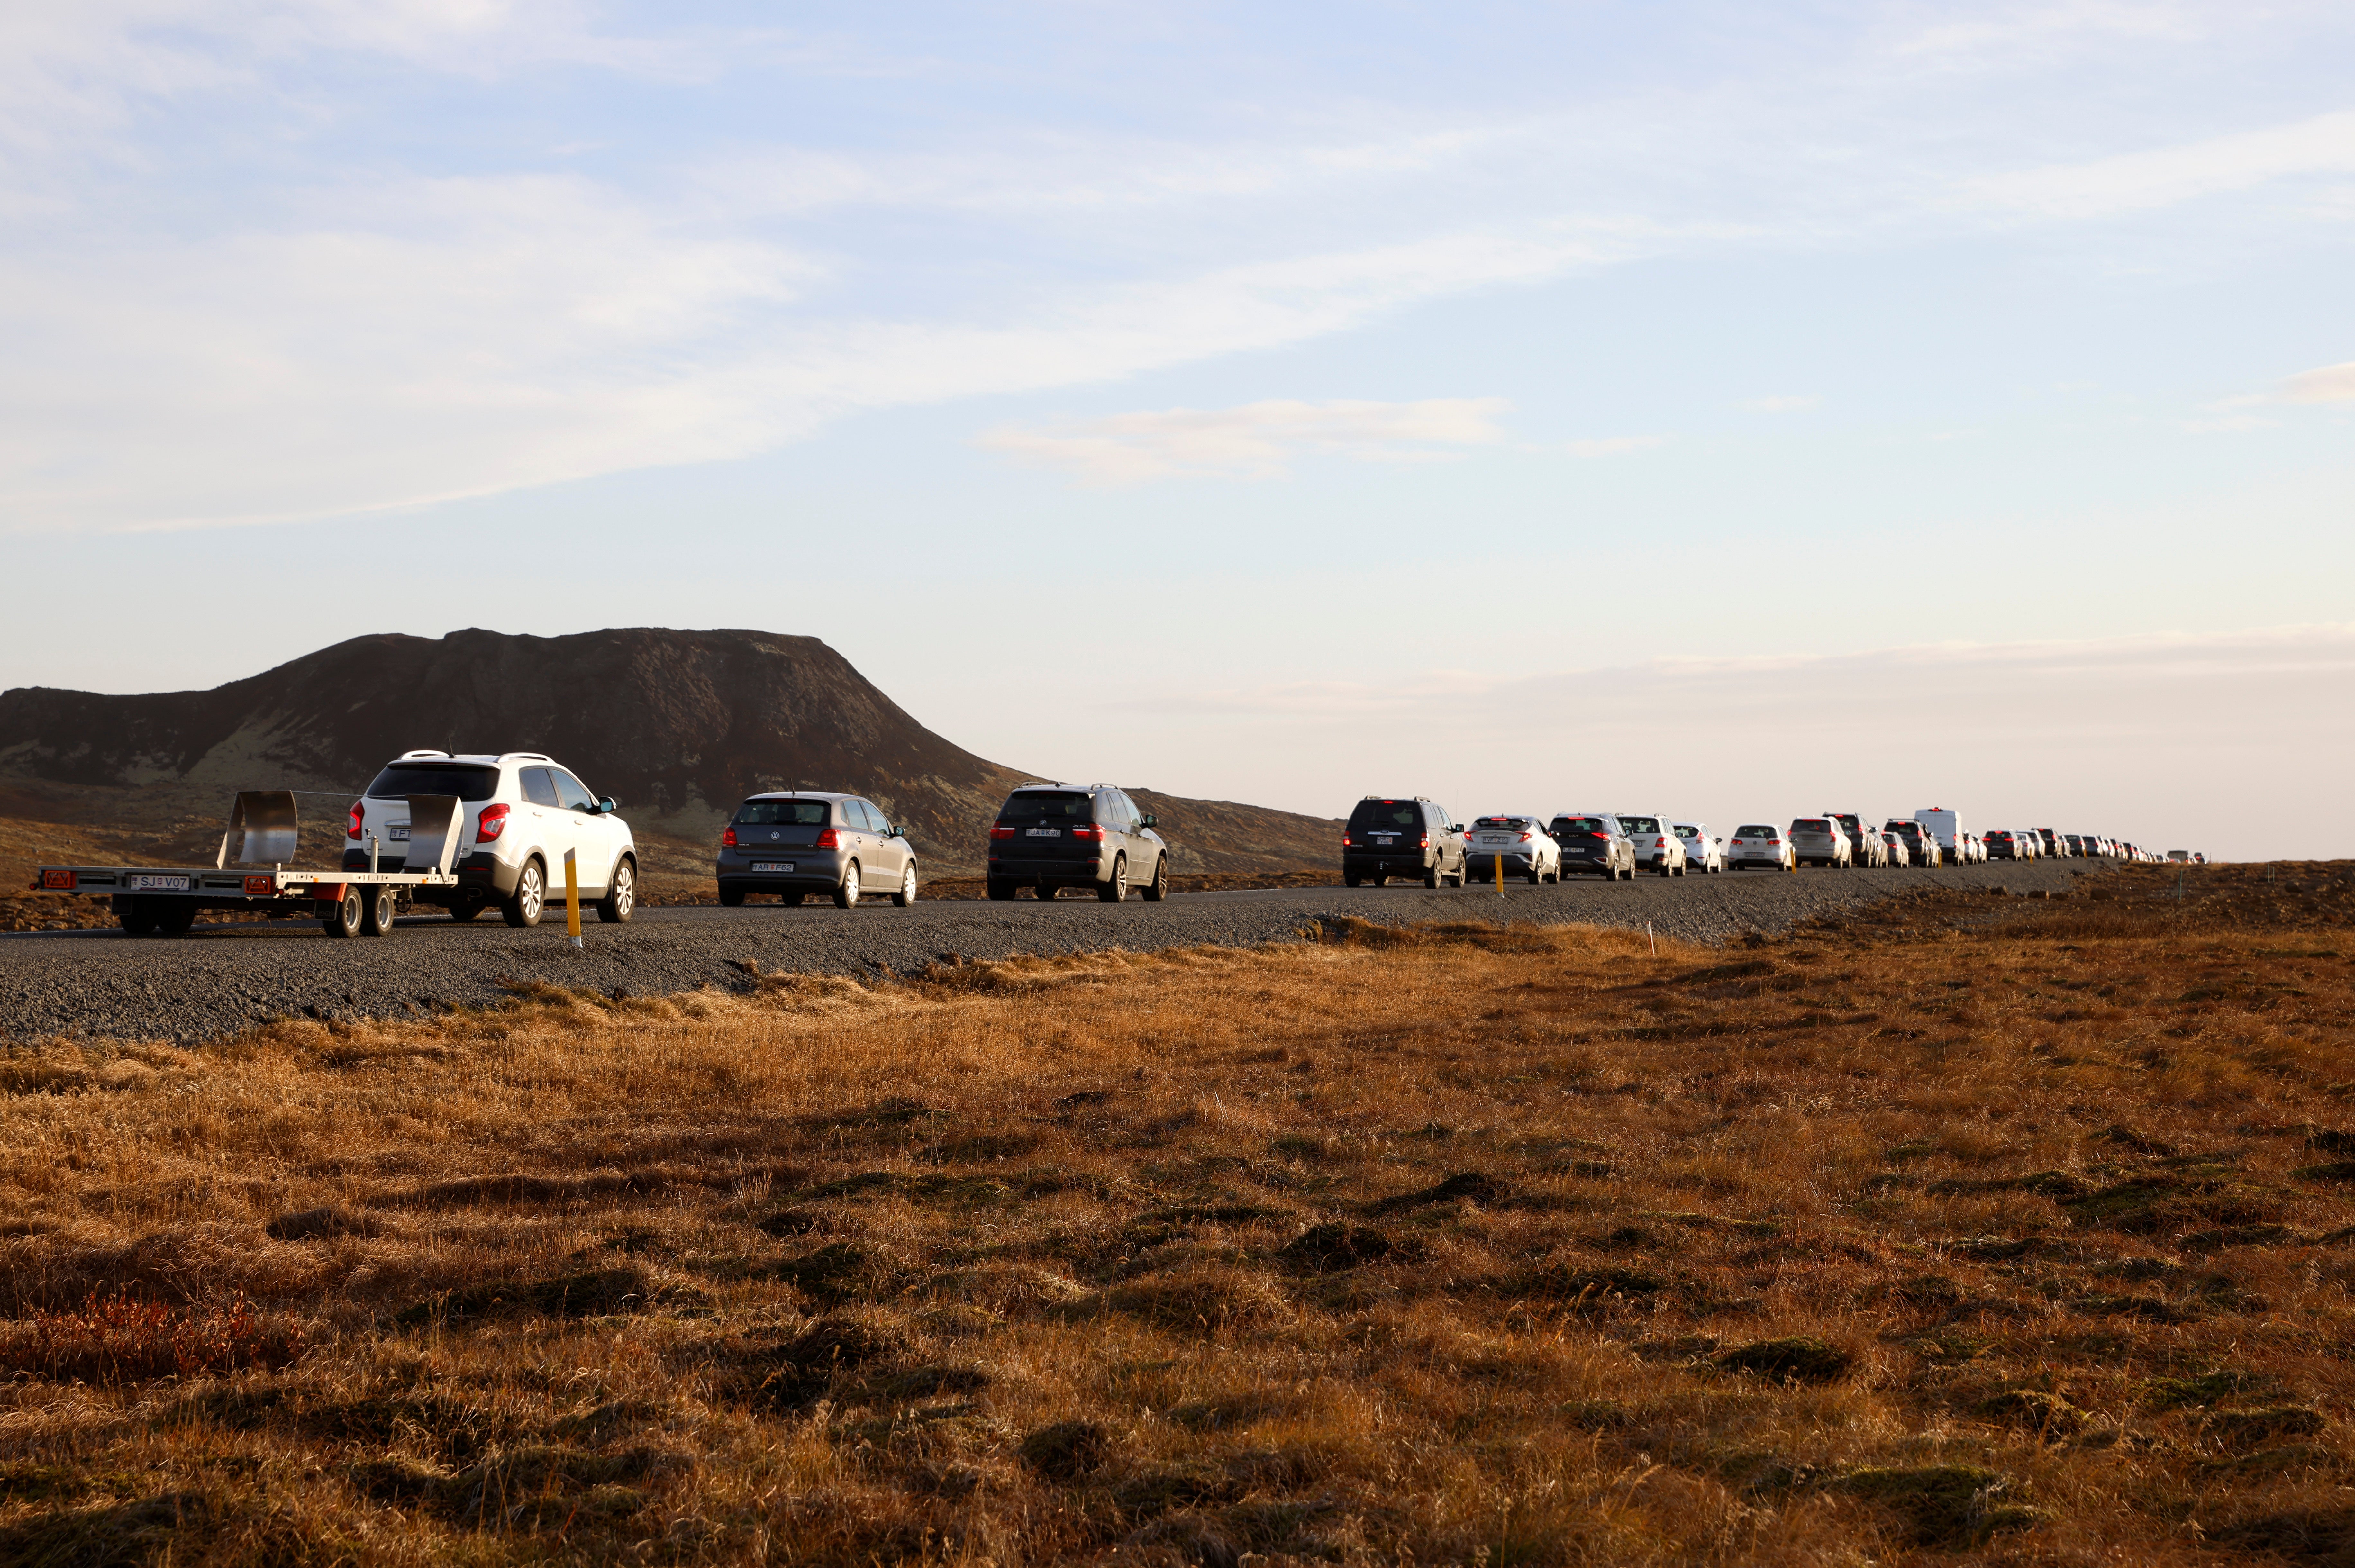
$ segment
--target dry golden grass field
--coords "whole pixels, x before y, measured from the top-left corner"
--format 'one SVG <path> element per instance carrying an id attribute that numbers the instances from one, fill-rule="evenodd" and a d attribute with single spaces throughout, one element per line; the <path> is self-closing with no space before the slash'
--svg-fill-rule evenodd
<path id="1" fill-rule="evenodd" d="M 2049 901 L 1937 891 L 1783 939 L 1707 952 L 1582 928 L 1328 929 L 1318 944 L 978 965 L 878 986 L 775 976 L 750 997 L 619 997 L 534 991 L 502 1008 L 378 1027 L 285 1023 L 204 1051 L 52 1042 L 0 1060 L 0 1563 L 985 1563 L 1621 1564 L 2353 1563 L 2355 1264 L 2355 867 L 2228 868 L 2116 871 Z"/>

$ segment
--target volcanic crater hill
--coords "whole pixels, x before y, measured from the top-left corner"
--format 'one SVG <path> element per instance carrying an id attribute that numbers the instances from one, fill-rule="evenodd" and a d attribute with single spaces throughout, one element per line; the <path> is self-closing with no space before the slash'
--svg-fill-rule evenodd
<path id="1" fill-rule="evenodd" d="M 438 639 L 390 634 L 358 636 L 213 690 L 122 696 L 27 687 L 0 696 L 1 815 L 61 824 L 99 823 L 178 859 L 216 839 L 233 790 L 263 786 L 356 793 L 389 757 L 420 746 L 464 752 L 543 751 L 573 767 L 593 790 L 616 796 L 645 847 L 683 870 L 705 855 L 741 795 L 770 788 L 852 789 L 881 804 L 936 869 L 977 869 L 987 825 L 1007 789 L 1036 776 L 979 757 L 926 729 L 819 639 L 755 631 L 635 628 L 540 638 L 470 628 Z M 1140 806 L 1157 815 L 1178 871 L 1273 871 L 1329 864 L 1340 822 L 1232 803 L 1193 801 L 1137 789 Z M 304 800 L 306 824 L 341 816 L 333 802 Z M 327 842 L 314 825 L 304 833 L 306 863 Z"/>

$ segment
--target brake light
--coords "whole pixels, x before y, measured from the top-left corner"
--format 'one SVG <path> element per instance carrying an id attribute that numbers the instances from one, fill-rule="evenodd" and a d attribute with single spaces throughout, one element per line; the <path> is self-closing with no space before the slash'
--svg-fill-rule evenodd
<path id="1" fill-rule="evenodd" d="M 1001 839 L 1010 839 L 1015 834 L 1015 829 L 1002 823 L 996 823 L 992 826 L 989 831 L 989 836 L 993 840 Z"/>
<path id="2" fill-rule="evenodd" d="M 1090 823 L 1074 825 L 1071 830 L 1071 837 L 1078 839 L 1092 841 L 1100 841 L 1105 837 L 1102 826 Z"/>
<path id="3" fill-rule="evenodd" d="M 492 842 L 499 837 L 511 809 L 508 804 L 496 803 L 485 806 L 477 819 L 475 837 L 477 844 Z"/>
<path id="4" fill-rule="evenodd" d="M 1341 840 L 1343 848 L 1348 848 L 1353 847 L 1353 839 L 1350 835 L 1344 833 Z"/>
<path id="5" fill-rule="evenodd" d="M 1419 837 L 1418 848 L 1427 849 L 1430 846 L 1430 835 L 1426 834 Z"/>
<path id="6" fill-rule="evenodd" d="M 349 810 L 346 837 L 355 840 L 361 838 L 363 833 L 364 813 L 364 801 L 355 800 Z"/>
<path id="7" fill-rule="evenodd" d="M 1601 831 L 1590 832 L 1589 837 L 1600 840 L 1607 840 L 1609 835 Z"/>
<path id="8" fill-rule="evenodd" d="M 837 830 L 830 827 L 822 829 L 815 841 L 814 848 L 824 849 L 835 849 L 839 848 L 839 841 Z"/>
<path id="9" fill-rule="evenodd" d="M 739 840 L 732 822 L 724 827 L 721 841 L 722 848 L 736 848 Z"/>
<path id="10" fill-rule="evenodd" d="M 1523 842 L 1527 842 L 1530 841 L 1533 836 L 1528 832 L 1523 832 L 1518 837 L 1518 841 Z"/>

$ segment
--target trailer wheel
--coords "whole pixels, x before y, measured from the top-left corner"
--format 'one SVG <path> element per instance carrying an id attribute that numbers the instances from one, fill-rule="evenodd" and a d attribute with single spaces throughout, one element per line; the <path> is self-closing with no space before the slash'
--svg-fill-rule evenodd
<path id="1" fill-rule="evenodd" d="M 331 938 L 348 939 L 360 935 L 362 929 L 364 901 L 362 890 L 357 884 L 346 884 L 342 900 L 331 906 L 322 919 L 323 927 Z"/>
<path id="2" fill-rule="evenodd" d="M 391 931 L 397 912 L 397 893 L 392 886 L 380 884 L 366 890 L 362 910 L 361 934 L 373 937 L 388 935 Z"/>
<path id="3" fill-rule="evenodd" d="M 127 905 L 118 915 L 119 923 L 125 933 L 133 936 L 144 936 L 153 933 L 157 925 L 158 912 L 155 907 L 157 901 L 144 896 L 135 896 L 127 901 Z"/>
<path id="4" fill-rule="evenodd" d="M 159 934 L 176 937 L 185 935 L 193 926 L 198 908 L 194 900 L 164 900 L 157 913 L 155 929 Z"/>

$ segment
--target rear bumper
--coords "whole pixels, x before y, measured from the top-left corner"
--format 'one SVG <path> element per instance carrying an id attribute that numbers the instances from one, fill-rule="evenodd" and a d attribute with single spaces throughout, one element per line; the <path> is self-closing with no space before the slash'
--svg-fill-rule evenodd
<path id="1" fill-rule="evenodd" d="M 1525 876 L 1531 870 L 1533 862 L 1528 855 L 1509 853 L 1502 854 L 1473 852 L 1465 856 L 1466 873 L 1476 880 L 1484 877 L 1492 878 L 1497 874 L 1497 863 L 1501 859 L 1504 874 L 1510 876 Z"/>
<path id="2" fill-rule="evenodd" d="M 1375 875 L 1422 875 L 1439 863 L 1432 851 L 1366 853 L 1345 850 L 1342 866 L 1345 874 Z"/>
<path id="3" fill-rule="evenodd" d="M 715 879 L 722 887 L 754 891 L 830 890 L 841 885 L 849 856 L 840 850 L 780 848 L 773 851 L 721 853 L 715 864 Z M 793 871 L 754 870 L 755 865 L 792 865 Z"/>
<path id="4" fill-rule="evenodd" d="M 1051 858 L 993 855 L 987 859 L 987 874 L 993 878 L 1020 881 L 1047 881 L 1066 885 L 1106 880 L 1108 876 L 1102 856 L 1080 858 Z"/>

